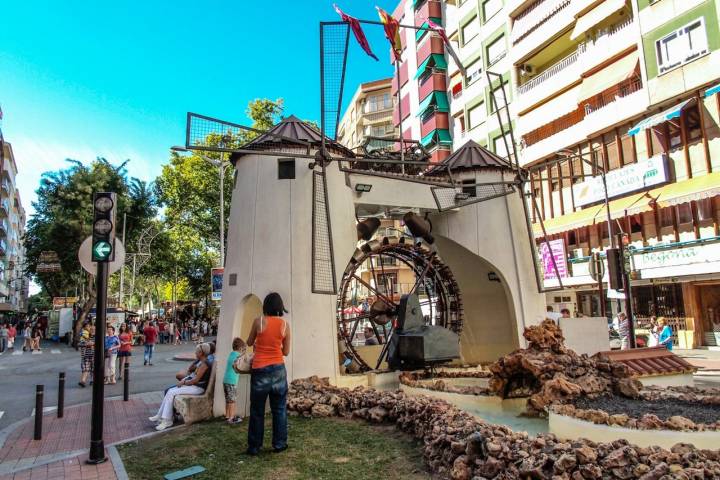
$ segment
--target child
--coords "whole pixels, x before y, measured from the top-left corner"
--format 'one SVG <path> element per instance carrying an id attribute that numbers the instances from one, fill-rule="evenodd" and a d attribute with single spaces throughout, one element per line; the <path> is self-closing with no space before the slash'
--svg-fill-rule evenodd
<path id="1" fill-rule="evenodd" d="M 223 380 L 223 385 L 226 404 L 225 411 L 225 415 L 228 424 L 238 424 L 242 422 L 242 417 L 236 415 L 236 406 L 237 384 L 240 375 L 234 370 L 233 365 L 236 359 L 246 351 L 246 344 L 240 337 L 235 337 L 232 343 L 232 350 L 228 357 L 226 368 Z"/>

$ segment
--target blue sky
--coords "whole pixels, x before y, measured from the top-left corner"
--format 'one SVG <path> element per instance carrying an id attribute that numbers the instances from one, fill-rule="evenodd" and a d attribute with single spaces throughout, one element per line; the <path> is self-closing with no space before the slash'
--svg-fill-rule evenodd
<path id="1" fill-rule="evenodd" d="M 101 155 L 116 163 L 130 158 L 129 174 L 149 181 L 156 177 L 168 156 L 168 147 L 184 142 L 185 112 L 192 111 L 243 123 L 247 102 L 255 97 L 285 98 L 286 112 L 308 119 L 319 119 L 319 21 L 339 19 L 328 0 L 229 1 L 212 0 L 201 2 L 179 1 L 67 2 L 26 0 L 3 3 L 3 27 L 0 31 L 0 103 L 5 114 L 1 125 L 6 141 L 12 142 L 19 170 L 18 184 L 25 207 L 32 213 L 31 204 L 42 172 L 64 168 L 66 157 L 88 162 Z M 352 38 L 346 88 L 348 100 L 358 83 L 392 75 L 387 45 L 380 26 L 367 26 L 366 32 L 380 63 L 365 56 Z M 375 4 L 392 11 L 395 0 L 338 0 L 339 5 L 350 15 L 376 20 Z"/>

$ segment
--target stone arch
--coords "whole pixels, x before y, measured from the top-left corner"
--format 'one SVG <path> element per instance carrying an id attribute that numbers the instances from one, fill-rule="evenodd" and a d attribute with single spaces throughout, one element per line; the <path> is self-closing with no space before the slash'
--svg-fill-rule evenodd
<path id="1" fill-rule="evenodd" d="M 239 337 L 246 341 L 252 327 L 253 320 L 262 314 L 262 301 L 256 294 L 248 294 L 237 303 L 232 321 L 232 326 L 228 336 L 225 329 L 220 332 L 217 341 L 217 349 L 215 365 L 216 371 L 216 378 L 213 402 L 213 411 L 216 416 L 222 415 L 225 408 L 225 402 L 222 381 L 231 347 L 232 338 Z M 249 382 L 249 375 L 241 375 L 238 383 L 237 404 L 237 412 L 240 416 L 249 414 L 249 397 L 250 393 Z M 223 302 L 228 302 L 232 299 L 226 298 Z"/>
<path id="2" fill-rule="evenodd" d="M 486 259 L 475 254 L 458 243 L 445 237 L 436 236 L 436 245 L 440 256 L 451 269 L 460 289 L 464 308 L 463 330 L 460 337 L 462 361 L 466 363 L 489 363 L 519 347 L 517 319 L 511 291 L 502 272 Z"/>

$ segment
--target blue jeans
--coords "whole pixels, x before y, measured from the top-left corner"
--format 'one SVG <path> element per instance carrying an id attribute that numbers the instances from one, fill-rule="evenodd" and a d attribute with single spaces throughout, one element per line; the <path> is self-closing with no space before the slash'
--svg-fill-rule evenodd
<path id="1" fill-rule="evenodd" d="M 248 436 L 248 451 L 257 452 L 261 449 L 263 444 L 265 407 L 266 401 L 269 395 L 273 423 L 272 436 L 272 448 L 281 449 L 287 446 L 288 429 L 287 424 L 287 408 L 286 404 L 288 389 L 286 369 L 284 364 L 277 364 L 258 369 L 253 369 L 251 373 L 250 414 Z"/>
<path id="2" fill-rule="evenodd" d="M 151 362 L 155 344 L 145 344 L 144 349 L 144 359 L 147 363 Z"/>

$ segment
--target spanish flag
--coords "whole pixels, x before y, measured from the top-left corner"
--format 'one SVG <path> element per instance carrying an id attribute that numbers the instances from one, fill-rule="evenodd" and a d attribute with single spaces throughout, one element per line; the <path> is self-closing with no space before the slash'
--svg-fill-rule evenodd
<path id="1" fill-rule="evenodd" d="M 396 61 L 400 61 L 401 57 L 402 47 L 400 35 L 400 23 L 384 10 L 376 6 L 381 22 L 384 26 L 385 36 L 389 41 Z"/>
<path id="2" fill-rule="evenodd" d="M 343 21 L 348 23 L 358 43 L 365 52 L 371 57 L 377 61 L 378 59 L 376 55 L 372 52 L 371 48 L 358 19 L 348 15 L 335 4 L 332 5 L 336 11 L 341 17 Z"/>

